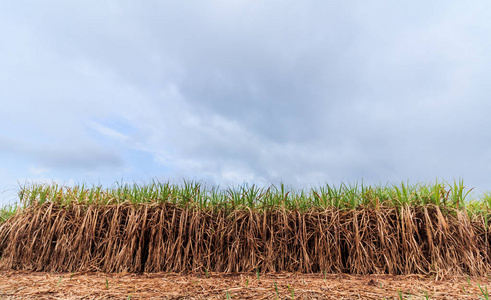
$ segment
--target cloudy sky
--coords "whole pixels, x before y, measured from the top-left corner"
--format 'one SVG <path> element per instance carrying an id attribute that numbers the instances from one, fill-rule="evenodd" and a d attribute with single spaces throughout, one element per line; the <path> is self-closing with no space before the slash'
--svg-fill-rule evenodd
<path id="1" fill-rule="evenodd" d="M 491 191 L 491 37 L 491 2 L 487 1 L 295 1 L 247 1 L 237 0 L 185 1 L 28 1 L 17 0 L 0 3 L 0 204 L 15 200 L 15 192 L 24 182 L 53 181 L 69 185 L 80 182 L 109 185 L 117 180 L 145 182 L 153 178 L 176 181 L 186 178 L 227 186 L 245 182 L 266 185 L 281 181 L 296 187 L 317 186 L 325 182 L 331 183 L 364 181 L 375 183 L 464 179 L 466 186 Z"/>

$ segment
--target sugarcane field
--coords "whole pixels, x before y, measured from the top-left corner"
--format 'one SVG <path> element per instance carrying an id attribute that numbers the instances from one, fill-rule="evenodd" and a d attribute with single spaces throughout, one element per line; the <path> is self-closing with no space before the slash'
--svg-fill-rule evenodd
<path id="1" fill-rule="evenodd" d="M 0 298 L 11 299 L 356 299 L 487 299 L 491 266 L 488 228 L 491 199 L 488 193 L 474 199 L 462 181 L 415 184 L 404 183 L 375 186 L 359 183 L 322 186 L 299 190 L 283 185 L 264 187 L 246 184 L 228 188 L 208 187 L 203 182 L 191 181 L 175 184 L 153 180 L 150 184 L 118 183 L 110 187 L 77 185 L 71 187 L 54 184 L 28 184 L 19 190 L 19 203 L 2 209 L 0 228 Z"/>

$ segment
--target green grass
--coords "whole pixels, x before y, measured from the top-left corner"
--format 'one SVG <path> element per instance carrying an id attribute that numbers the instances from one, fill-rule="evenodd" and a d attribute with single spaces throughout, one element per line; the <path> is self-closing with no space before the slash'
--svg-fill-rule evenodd
<path id="1" fill-rule="evenodd" d="M 438 180 L 430 184 L 414 184 L 404 183 L 373 186 L 362 183 L 333 185 L 327 184 L 317 187 L 297 190 L 284 185 L 264 187 L 246 184 L 222 189 L 216 186 L 208 187 L 202 182 L 184 180 L 182 184 L 175 184 L 153 180 L 148 184 L 126 183 L 116 183 L 111 187 L 78 185 L 71 187 L 62 186 L 55 184 L 28 184 L 20 188 L 19 195 L 20 208 L 50 202 L 66 206 L 77 204 L 85 204 L 110 205 L 127 203 L 136 204 L 172 203 L 179 206 L 194 207 L 204 209 L 212 209 L 216 208 L 229 210 L 244 209 L 273 209 L 280 208 L 303 211 L 333 207 L 345 210 L 355 209 L 361 206 L 379 207 L 422 206 L 430 204 L 453 209 L 466 210 L 470 213 L 481 213 L 488 219 L 491 206 L 491 193 L 484 193 L 480 198 L 470 199 L 472 189 L 466 188 L 461 180 L 450 183 Z M 16 212 L 17 206 L 7 206 L 0 210 L 0 222 L 4 221 Z"/>
<path id="2" fill-rule="evenodd" d="M 484 290 L 478 282 L 478 286 L 481 292 L 480 299 L 490 300 L 489 299 L 489 295 L 488 290 L 486 285 L 484 288 Z"/>
<path id="3" fill-rule="evenodd" d="M 279 299 L 279 292 L 278 287 L 276 281 L 274 281 L 274 286 L 276 294 L 276 299 Z"/>
<path id="4" fill-rule="evenodd" d="M 0 224 L 4 222 L 16 213 L 18 206 L 16 205 L 7 205 L 2 208 L 0 208 Z"/>

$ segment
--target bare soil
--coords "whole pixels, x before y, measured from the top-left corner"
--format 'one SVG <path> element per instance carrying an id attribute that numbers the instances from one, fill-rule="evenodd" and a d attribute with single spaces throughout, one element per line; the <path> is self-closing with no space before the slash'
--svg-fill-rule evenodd
<path id="1" fill-rule="evenodd" d="M 413 275 L 409 276 L 376 275 L 316 274 L 299 274 L 285 273 L 263 274 L 257 279 L 256 274 L 226 274 L 222 273 L 200 274 L 153 273 L 145 274 L 121 273 L 56 273 L 13 271 L 0 271 L 0 299 L 294 299 L 345 299 L 404 299 L 485 299 L 479 285 L 485 290 L 488 285 L 491 289 L 491 279 L 486 277 L 455 277 L 439 280 L 426 276 Z"/>

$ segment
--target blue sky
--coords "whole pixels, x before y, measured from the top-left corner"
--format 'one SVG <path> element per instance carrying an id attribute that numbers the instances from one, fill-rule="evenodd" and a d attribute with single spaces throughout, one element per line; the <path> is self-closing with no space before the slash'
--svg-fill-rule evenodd
<path id="1" fill-rule="evenodd" d="M 404 3 L 391 1 L 213 1 L 200 1 L 4 1 L 0 5 L 0 204 L 15 201 L 15 191 L 26 182 L 56 182 L 69 185 L 80 182 L 109 185 L 119 180 L 144 182 L 154 178 L 179 182 L 183 177 L 226 186 L 247 182 L 265 185 L 282 181 L 295 187 L 363 180 L 371 183 L 432 181 L 436 178 L 450 180 L 462 178 L 468 187 L 491 191 L 490 86 L 491 62 L 491 3 L 487 1 L 413 1 Z"/>

